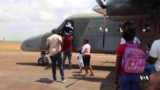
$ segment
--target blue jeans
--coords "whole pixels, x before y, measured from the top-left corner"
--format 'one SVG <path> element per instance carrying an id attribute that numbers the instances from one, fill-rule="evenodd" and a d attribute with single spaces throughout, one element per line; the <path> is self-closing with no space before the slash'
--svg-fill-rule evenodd
<path id="1" fill-rule="evenodd" d="M 66 79 L 64 78 L 64 74 L 63 61 L 61 53 L 60 52 L 55 55 L 51 56 L 50 56 L 52 64 L 52 70 L 53 80 L 57 81 L 55 80 L 57 80 L 56 75 L 56 66 L 57 64 L 55 63 L 58 63 L 59 71 L 60 69 L 61 80 L 62 80 Z"/>
<path id="2" fill-rule="evenodd" d="M 121 74 L 119 78 L 120 90 L 140 90 L 140 79 L 139 74 L 123 74 L 122 76 Z"/>
<path id="3" fill-rule="evenodd" d="M 72 68 L 72 60 L 71 62 L 72 58 L 72 51 L 63 51 L 63 57 L 64 65 L 67 58 L 68 56 L 69 68 Z"/>

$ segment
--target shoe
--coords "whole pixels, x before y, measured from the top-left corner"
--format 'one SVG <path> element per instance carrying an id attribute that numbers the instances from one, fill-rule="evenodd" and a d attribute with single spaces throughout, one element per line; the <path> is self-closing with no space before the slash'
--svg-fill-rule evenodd
<path id="1" fill-rule="evenodd" d="M 88 76 L 88 73 L 87 73 L 83 76 Z"/>
<path id="2" fill-rule="evenodd" d="M 57 80 L 52 80 L 55 82 L 57 82 Z"/>
<path id="3" fill-rule="evenodd" d="M 64 83 L 68 80 L 65 79 L 60 82 Z"/>
<path id="4" fill-rule="evenodd" d="M 52 83 L 58 82 L 57 81 L 57 80 L 53 80 Z"/>

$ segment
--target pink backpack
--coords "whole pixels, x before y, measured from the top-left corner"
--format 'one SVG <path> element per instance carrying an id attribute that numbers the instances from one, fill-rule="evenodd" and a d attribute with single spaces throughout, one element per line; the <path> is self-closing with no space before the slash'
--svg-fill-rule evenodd
<path id="1" fill-rule="evenodd" d="M 146 59 L 145 61 L 146 57 L 145 59 L 145 54 L 143 50 L 138 48 L 138 45 L 134 44 L 127 44 L 124 54 L 122 60 L 122 68 L 123 68 L 125 72 L 130 73 L 142 73 L 144 71 L 145 67 Z"/>

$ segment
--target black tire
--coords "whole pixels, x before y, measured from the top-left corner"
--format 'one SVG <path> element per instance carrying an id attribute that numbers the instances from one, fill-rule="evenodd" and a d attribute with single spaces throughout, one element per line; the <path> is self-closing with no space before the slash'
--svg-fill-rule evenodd
<path id="1" fill-rule="evenodd" d="M 49 61 L 47 57 L 42 57 L 38 59 L 38 65 L 48 65 L 49 63 Z"/>

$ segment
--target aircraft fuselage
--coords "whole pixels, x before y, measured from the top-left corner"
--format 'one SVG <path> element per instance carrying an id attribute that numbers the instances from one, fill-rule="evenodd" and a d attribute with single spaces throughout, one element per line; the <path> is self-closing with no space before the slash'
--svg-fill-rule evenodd
<path id="1" fill-rule="evenodd" d="M 64 30 L 69 30 L 71 29 L 73 32 L 74 41 L 73 42 L 73 51 L 77 52 L 81 47 L 83 43 L 82 42 L 84 38 L 88 39 L 91 46 L 92 47 L 91 52 L 96 53 L 107 53 L 114 54 L 116 49 L 120 42 L 121 34 L 122 33 L 118 31 L 120 27 L 120 26 L 124 20 L 112 20 L 114 17 L 110 20 L 110 17 L 108 17 L 104 18 L 103 15 L 97 14 L 84 14 L 82 15 L 74 15 L 69 17 L 65 19 L 63 23 L 56 29 L 57 33 L 63 35 Z M 153 41 L 153 40 L 158 39 L 160 38 L 160 28 L 159 30 L 160 24 L 159 25 L 160 16 L 158 15 L 157 15 L 153 17 L 150 16 L 137 18 L 138 16 L 135 18 L 127 18 L 127 16 L 124 17 L 128 19 L 124 19 L 127 20 L 131 20 L 135 23 L 137 31 L 137 32 L 136 36 L 144 43 L 151 45 Z M 22 50 L 27 51 L 48 51 L 46 48 L 45 44 L 46 42 L 46 38 L 51 35 L 51 31 L 45 34 L 36 36 L 37 37 L 32 37 L 24 41 L 21 46 Z M 67 25 L 72 25 L 73 28 L 70 27 L 70 29 L 68 27 L 66 28 Z M 150 28 L 148 32 L 147 30 L 147 26 Z"/>

